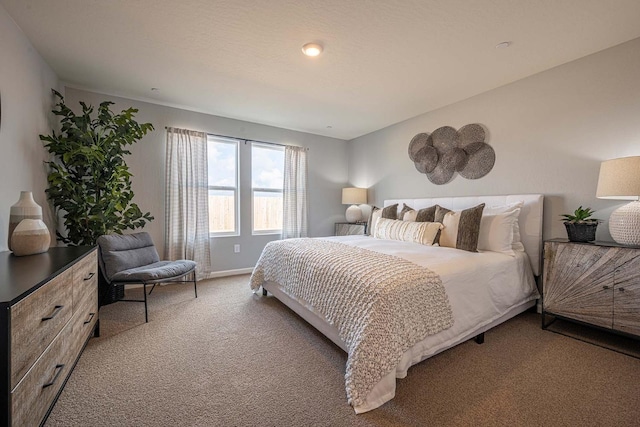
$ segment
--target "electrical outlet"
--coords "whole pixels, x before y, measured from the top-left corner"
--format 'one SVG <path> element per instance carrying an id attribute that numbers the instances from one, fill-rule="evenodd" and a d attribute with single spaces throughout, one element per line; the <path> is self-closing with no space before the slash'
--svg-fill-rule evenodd
<path id="1" fill-rule="evenodd" d="M 239 244 L 235 244 L 234 247 L 234 253 L 240 253 L 240 246 Z"/>

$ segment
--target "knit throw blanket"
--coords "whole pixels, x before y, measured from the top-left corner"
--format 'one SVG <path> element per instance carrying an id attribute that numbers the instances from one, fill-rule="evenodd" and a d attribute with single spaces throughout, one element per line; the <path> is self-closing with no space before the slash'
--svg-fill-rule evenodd
<path id="1" fill-rule="evenodd" d="M 302 299 L 325 317 L 330 324 L 337 328 L 340 338 L 345 342 L 348 352 L 345 380 L 348 402 L 355 407 L 364 403 L 368 394 L 379 381 L 396 367 L 404 352 L 426 337 L 453 326 L 452 310 L 439 276 L 430 270 L 398 257 L 380 253 L 328 240 L 302 238 L 270 242 L 263 251 L 250 279 L 250 287 L 255 291 L 266 281 L 278 282 L 289 295 Z"/>

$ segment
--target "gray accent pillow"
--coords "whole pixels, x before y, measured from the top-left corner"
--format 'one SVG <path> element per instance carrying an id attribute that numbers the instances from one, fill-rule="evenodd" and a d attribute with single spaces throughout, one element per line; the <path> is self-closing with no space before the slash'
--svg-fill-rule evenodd
<path id="1" fill-rule="evenodd" d="M 438 222 L 442 223 L 444 218 L 444 215 L 449 212 L 451 212 L 452 211 L 448 209 L 440 206 L 439 205 L 435 205 L 434 218 L 434 222 Z"/>
<path id="2" fill-rule="evenodd" d="M 435 216 L 436 222 L 441 222 L 444 226 L 439 239 L 439 246 L 450 247 L 473 252 L 477 252 L 478 240 L 482 215 L 485 204 L 483 203 L 475 207 L 459 211 L 452 211 L 448 209 L 437 206 Z"/>
<path id="3" fill-rule="evenodd" d="M 397 216 L 397 211 L 398 205 L 397 203 L 386 207 L 382 209 L 382 218 L 391 219 L 398 219 Z"/>
<path id="4" fill-rule="evenodd" d="M 404 216 L 406 213 L 411 211 L 414 210 L 414 209 L 407 205 L 403 203 L 403 207 L 400 212 L 399 217 L 396 219 L 404 220 Z"/>
<path id="5" fill-rule="evenodd" d="M 437 222 L 439 221 L 435 221 L 435 214 L 437 206 L 438 205 L 435 205 L 430 207 L 421 209 L 417 212 L 416 222 Z"/>

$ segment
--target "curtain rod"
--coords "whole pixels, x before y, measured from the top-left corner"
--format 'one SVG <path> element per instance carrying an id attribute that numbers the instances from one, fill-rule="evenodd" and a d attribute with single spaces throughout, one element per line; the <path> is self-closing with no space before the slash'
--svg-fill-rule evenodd
<path id="1" fill-rule="evenodd" d="M 242 141 L 246 144 L 248 142 L 256 142 L 258 143 L 272 145 L 285 147 L 289 145 L 286 144 L 278 143 L 262 141 L 259 140 L 242 138 L 232 136 L 210 133 L 212 132 L 203 132 L 209 135 L 224 138 L 236 139 L 237 140 Z M 309 148 L 305 147 L 304 147 L 306 151 L 309 151 Z M 169 127 L 165 126 L 165 130 L 169 129 L 167 128 Z"/>

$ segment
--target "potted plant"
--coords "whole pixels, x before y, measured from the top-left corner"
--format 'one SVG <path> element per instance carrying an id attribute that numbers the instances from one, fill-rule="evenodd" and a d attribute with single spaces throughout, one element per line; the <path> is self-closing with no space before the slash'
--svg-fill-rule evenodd
<path id="1" fill-rule="evenodd" d="M 154 127 L 150 123 L 138 124 L 133 118 L 138 109 L 129 108 L 116 115 L 109 108 L 112 102 L 100 103 L 96 117 L 92 117 L 95 108 L 80 101 L 82 114 L 77 115 L 66 105 L 61 94 L 54 90 L 52 91 L 59 100 L 52 112 L 61 118 L 61 132 L 39 136 L 54 159 L 48 163 L 49 167 L 47 195 L 64 221 L 65 233 L 56 232 L 57 239 L 68 245 L 95 245 L 98 237 L 102 235 L 142 227 L 154 218 L 148 212 L 144 214 L 133 200 L 134 195 L 131 187 L 131 174 L 124 158 L 131 153 L 125 147 L 135 143 Z"/>
<path id="2" fill-rule="evenodd" d="M 567 232 L 569 240 L 573 242 L 585 242 L 594 241 L 597 227 L 599 220 L 591 217 L 594 212 L 589 208 L 583 209 L 582 206 L 575 210 L 573 214 L 566 214 L 562 215 Z"/>
<path id="3" fill-rule="evenodd" d="M 39 135 L 52 158 L 48 163 L 49 169 L 47 195 L 64 224 L 64 230 L 56 230 L 57 239 L 68 245 L 95 245 L 99 236 L 106 234 L 117 233 L 142 227 L 149 221 L 154 219 L 149 212 L 145 213 L 133 202 L 134 194 L 131 187 L 131 175 L 124 156 L 131 154 L 126 147 L 137 142 L 150 131 L 154 129 L 151 123 L 140 124 L 133 119 L 137 109 L 130 108 L 115 114 L 108 108 L 114 102 L 102 102 L 94 115 L 94 108 L 81 102 L 82 114 L 75 114 L 65 103 L 62 95 L 53 89 L 58 101 L 52 112 L 61 118 L 60 133 L 52 131 L 51 135 Z M 120 299 L 124 293 L 123 287 L 107 288 L 101 285 L 100 305 Z"/>

